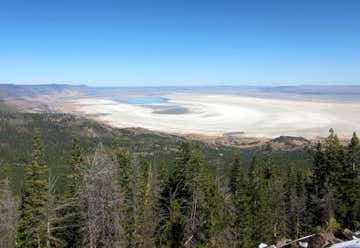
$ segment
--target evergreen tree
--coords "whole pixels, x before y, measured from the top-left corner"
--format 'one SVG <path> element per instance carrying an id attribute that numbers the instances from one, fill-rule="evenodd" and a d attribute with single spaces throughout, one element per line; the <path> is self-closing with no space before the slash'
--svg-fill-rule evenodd
<path id="1" fill-rule="evenodd" d="M 327 190 L 329 183 L 329 172 L 327 168 L 325 157 L 322 146 L 320 142 L 318 142 L 314 156 L 313 165 L 311 170 L 311 174 L 306 186 L 306 221 L 307 225 L 306 230 L 311 233 L 313 228 L 319 226 L 319 227 L 324 225 L 328 218 L 327 213 L 326 215 L 325 196 L 329 190 Z"/>
<path id="2" fill-rule="evenodd" d="M 44 159 L 43 148 L 40 139 L 39 131 L 34 131 L 32 161 L 25 169 L 24 180 L 24 188 L 21 197 L 21 205 L 19 211 L 20 215 L 17 223 L 16 240 L 16 247 L 44 247 L 46 243 L 46 210 L 48 186 L 48 169 Z"/>
<path id="3" fill-rule="evenodd" d="M 294 188 L 295 182 L 294 174 L 292 168 L 289 165 L 287 173 L 287 178 L 284 186 L 286 191 L 285 194 L 285 202 L 286 200 L 285 212 L 287 220 L 287 236 L 292 238 L 296 235 L 294 235 L 296 226 L 294 224 L 295 217 L 294 208 L 294 203 L 293 201 L 295 198 Z"/>
<path id="4" fill-rule="evenodd" d="M 274 177 L 276 173 L 275 162 L 274 158 L 273 149 L 271 145 L 271 143 L 267 143 L 263 152 L 263 167 L 264 179 L 268 180 L 268 181 Z"/>
<path id="5" fill-rule="evenodd" d="M 327 190 L 325 197 L 326 206 L 326 210 L 329 221 L 331 217 L 334 218 L 338 208 L 339 209 L 345 208 L 342 202 L 336 201 L 339 199 L 341 192 L 341 188 L 342 186 L 340 181 L 342 180 L 342 166 L 344 163 L 344 151 L 342 147 L 338 138 L 333 129 L 329 129 L 330 134 L 326 140 L 325 154 L 326 162 L 326 167 L 328 174 L 329 178 L 328 185 L 325 185 L 325 189 Z"/>
<path id="6" fill-rule="evenodd" d="M 198 147 L 193 151 L 190 143 L 186 142 L 181 145 L 177 154 L 174 169 L 163 188 L 160 194 L 158 209 L 160 222 L 157 229 L 158 236 L 157 245 L 160 247 L 215 247 L 217 244 L 217 236 L 221 230 L 221 225 L 224 200 L 218 189 L 214 179 L 205 164 Z"/>
<path id="7" fill-rule="evenodd" d="M 199 247 L 221 247 L 221 243 L 220 236 L 225 228 L 226 222 L 223 209 L 224 209 L 224 196 L 220 193 L 218 188 L 215 182 L 215 178 L 206 170 L 202 176 L 202 192 L 204 199 L 200 209 L 200 221 L 201 225 L 200 228 L 199 233 L 201 233 L 201 238 L 199 243 Z"/>
<path id="8" fill-rule="evenodd" d="M 359 179 L 360 153 L 360 146 L 359 141 L 355 133 L 354 133 L 352 138 L 348 146 L 348 151 L 346 155 L 346 161 L 342 165 L 339 173 L 338 184 L 337 213 L 338 218 L 339 222 L 343 224 L 343 226 L 352 228 L 356 228 L 356 221 L 360 221 L 360 199 L 360 183 Z"/>
<path id="9" fill-rule="evenodd" d="M 262 155 L 262 159 L 261 164 L 265 186 L 264 188 L 267 202 L 271 210 L 271 214 L 273 239 L 274 243 L 278 240 L 283 238 L 286 234 L 286 229 L 285 206 L 285 191 L 282 178 L 279 172 L 279 169 L 276 164 L 274 156 L 273 149 L 270 143 L 267 143 Z"/>
<path id="10" fill-rule="evenodd" d="M 354 132 L 351 140 L 348 146 L 347 161 L 351 166 L 354 172 L 358 173 L 360 169 L 360 147 L 359 140 L 355 132 Z"/>
<path id="11" fill-rule="evenodd" d="M 157 164 L 155 171 L 156 185 L 158 187 L 158 191 L 167 183 L 170 175 L 170 172 L 171 168 L 169 168 L 169 164 L 167 164 L 163 161 L 160 161 L 159 164 Z"/>
<path id="12" fill-rule="evenodd" d="M 272 241 L 272 229 L 271 212 L 266 198 L 265 191 L 265 185 L 263 175 L 259 165 L 259 159 L 254 156 L 251 166 L 249 170 L 250 204 L 252 220 L 251 222 L 252 238 L 252 247 L 257 246 L 260 242 L 269 243 Z"/>
<path id="13" fill-rule="evenodd" d="M 239 247 L 246 248 L 251 247 L 251 217 L 249 195 L 249 187 L 248 182 L 245 177 L 243 169 L 240 162 L 240 158 L 236 157 L 232 165 L 229 186 L 233 206 L 232 207 L 232 218 L 231 229 L 233 237 L 233 243 L 234 247 Z"/>
<path id="14" fill-rule="evenodd" d="M 66 247 L 80 247 L 83 243 L 84 239 L 83 235 L 84 217 L 84 202 L 80 192 L 83 185 L 83 177 L 86 167 L 85 159 L 81 151 L 80 142 L 74 138 L 68 163 L 67 187 L 62 198 L 59 202 L 60 207 L 57 211 L 58 220 L 55 224 L 56 230 L 54 235 L 61 242 L 61 246 Z"/>
<path id="15" fill-rule="evenodd" d="M 190 183 L 192 196 L 191 205 L 191 214 L 187 224 L 187 230 L 189 231 L 187 241 L 190 240 L 194 247 L 217 247 L 217 236 L 220 232 L 222 228 L 221 222 L 223 221 L 222 218 L 224 200 L 217 187 L 214 177 L 210 172 L 205 163 L 198 146 L 193 153 L 190 163 L 191 172 L 188 181 Z"/>
<path id="16" fill-rule="evenodd" d="M 350 210 L 348 216 L 348 225 L 353 228 L 358 229 L 360 228 L 360 145 L 359 140 L 356 134 L 357 133 L 354 133 L 348 148 L 347 163 L 351 166 L 353 170 L 352 171 L 356 176 L 354 177 L 352 189 L 353 194 L 349 197 L 355 202 L 351 203 L 350 201 Z"/>
<path id="17" fill-rule="evenodd" d="M 252 203 L 252 235 L 253 245 L 257 245 L 260 242 L 271 243 L 273 237 L 271 219 L 271 212 L 266 199 L 265 192 L 263 187 L 258 187 L 253 190 L 251 199 Z"/>
<path id="18" fill-rule="evenodd" d="M 135 225 L 136 217 L 136 197 L 134 187 L 134 171 L 131 164 L 130 156 L 128 152 L 120 148 L 119 144 L 115 142 L 113 146 L 113 160 L 116 164 L 117 176 L 118 188 L 121 199 L 120 198 L 119 215 L 120 219 L 120 223 L 124 232 L 125 239 L 123 240 L 122 245 L 126 247 L 136 247 L 136 229 Z"/>
<path id="19" fill-rule="evenodd" d="M 254 155 L 252 159 L 248 172 L 249 184 L 250 188 L 257 187 L 264 184 L 264 180 L 262 167 L 260 166 L 261 160 L 260 160 L 258 155 Z"/>
<path id="20" fill-rule="evenodd" d="M 314 155 L 314 160 L 312 169 L 312 173 L 310 178 L 313 186 L 313 191 L 309 193 L 311 193 L 317 196 L 322 197 L 324 196 L 325 192 L 325 188 L 329 183 L 329 171 L 327 170 L 327 166 L 324 152 L 323 151 L 322 144 L 319 142 L 316 147 L 316 151 Z"/>
<path id="21" fill-rule="evenodd" d="M 152 166 L 148 161 L 144 161 L 140 169 L 140 173 L 138 181 L 138 186 L 137 205 L 138 203 L 137 219 L 137 231 L 136 231 L 138 243 L 137 244 L 138 247 L 154 247 L 154 238 L 153 238 L 155 231 L 154 227 L 156 226 L 155 220 L 154 205 L 153 182 L 153 177 Z"/>
<path id="22" fill-rule="evenodd" d="M 295 191 L 295 195 L 296 195 L 293 206 L 294 206 L 295 216 L 294 224 L 295 226 L 294 234 L 293 238 L 298 238 L 306 234 L 305 229 L 306 225 L 305 224 L 306 219 L 305 218 L 305 213 L 306 207 L 305 203 L 306 195 L 306 176 L 303 170 L 299 169 L 298 168 L 296 174 Z"/>
<path id="23" fill-rule="evenodd" d="M 184 141 L 181 145 L 177 153 L 173 170 L 170 175 L 167 182 L 161 190 L 157 207 L 158 211 L 159 220 L 156 231 L 157 235 L 157 247 L 183 247 L 186 231 L 186 216 L 188 216 L 191 211 L 191 200 L 192 196 L 190 186 L 187 182 L 189 175 L 189 163 L 192 155 L 190 143 Z"/>
<path id="24" fill-rule="evenodd" d="M 285 195 L 285 203 L 287 227 L 286 233 L 286 237 L 290 237 L 294 239 L 298 238 L 303 233 L 304 225 L 303 215 L 304 215 L 305 206 L 304 202 L 305 198 L 305 187 L 304 178 L 300 170 L 298 169 L 295 170 L 292 165 L 288 166 L 288 170 L 286 178 L 285 187 L 286 192 Z"/>
<path id="25" fill-rule="evenodd" d="M 325 154 L 326 160 L 327 170 L 329 173 L 330 181 L 330 185 L 335 187 L 338 186 L 336 182 L 339 179 L 342 167 L 342 165 L 344 162 L 344 151 L 342 147 L 338 138 L 333 129 L 329 129 L 330 134 L 326 140 Z"/>
<path id="26" fill-rule="evenodd" d="M 70 155 L 70 159 L 68 163 L 70 168 L 68 179 L 69 179 L 68 184 L 68 188 L 65 194 L 70 198 L 78 197 L 80 192 L 80 188 L 81 188 L 84 170 L 86 169 L 86 164 L 85 159 L 82 153 L 80 143 L 78 139 L 74 139 L 73 142 L 71 151 Z"/>

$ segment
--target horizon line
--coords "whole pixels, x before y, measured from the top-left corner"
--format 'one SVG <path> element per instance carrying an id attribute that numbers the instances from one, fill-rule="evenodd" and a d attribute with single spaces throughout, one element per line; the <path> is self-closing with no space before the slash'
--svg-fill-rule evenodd
<path id="1" fill-rule="evenodd" d="M 360 87 L 360 83 L 348 83 L 344 84 L 336 83 L 303 83 L 295 84 L 297 83 L 275 84 L 257 84 L 253 83 L 243 84 L 188 84 L 181 85 L 179 84 L 161 85 L 156 84 L 148 85 L 137 85 L 137 84 L 129 86 L 125 85 L 95 85 L 83 83 L 34 83 L 30 82 L 30 83 L 25 82 L 21 83 L 1 83 L 0 81 L 0 85 L 26 86 L 71 86 L 78 87 L 101 88 L 155 88 L 153 87 L 160 88 L 197 88 L 206 87 L 210 88 L 221 87 L 257 87 L 264 88 L 287 87 L 306 87 L 312 86 L 312 87 L 316 86 L 325 87 L 325 86 L 330 87 Z"/>

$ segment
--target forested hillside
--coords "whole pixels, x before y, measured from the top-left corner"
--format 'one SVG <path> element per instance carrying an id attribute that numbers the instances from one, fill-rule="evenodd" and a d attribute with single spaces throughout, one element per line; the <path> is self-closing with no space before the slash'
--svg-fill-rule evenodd
<path id="1" fill-rule="evenodd" d="M 255 247 L 260 243 L 275 243 L 286 238 L 293 239 L 319 232 L 335 232 L 344 228 L 355 230 L 360 228 L 360 142 L 355 134 L 349 144 L 342 145 L 332 129 L 325 141 L 315 147 L 310 146 L 299 150 L 288 151 L 274 150 L 270 143 L 256 148 L 242 149 L 190 141 L 177 136 L 136 129 L 115 129 L 77 117 L 59 114 L 30 114 L 18 113 L 2 108 L 0 119 L 0 160 L 1 164 L 0 185 L 0 247 L 245 247 Z"/>

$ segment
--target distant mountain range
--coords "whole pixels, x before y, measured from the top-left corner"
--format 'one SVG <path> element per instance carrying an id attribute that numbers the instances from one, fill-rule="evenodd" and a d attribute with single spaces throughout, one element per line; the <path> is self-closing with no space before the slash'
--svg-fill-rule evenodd
<path id="1" fill-rule="evenodd" d="M 183 86 L 173 86 L 169 87 L 165 86 L 137 87 L 91 87 L 84 84 L 80 85 L 58 84 L 36 84 L 32 85 L 22 84 L 0 84 L 0 97 L 15 96 L 27 96 L 50 95 L 66 91 L 75 91 L 87 94 L 101 94 L 108 91 L 138 91 L 143 92 L 147 91 L 151 92 L 156 91 L 166 92 L 167 91 L 171 92 L 182 91 L 208 92 L 227 93 L 231 92 L 235 94 L 240 93 L 273 93 L 286 94 L 305 95 L 324 96 L 328 95 L 337 96 L 360 96 L 360 85 L 338 86 L 340 85 L 320 85 L 286 86 L 276 86 L 272 87 L 266 86 L 189 86 L 181 87 Z"/>
<path id="2" fill-rule="evenodd" d="M 264 86 L 263 91 L 268 92 L 287 93 L 300 94 L 321 95 L 359 95 L 360 93 L 360 85 L 340 86 L 334 85 L 336 86 L 319 86 L 313 85 L 315 86 L 289 86 L 269 87 L 265 87 Z"/>
<path id="3" fill-rule="evenodd" d="M 79 85 L 57 84 L 52 84 L 30 85 L 25 85 L 5 84 L 0 84 L 0 97 L 17 97 L 30 96 L 49 95 L 56 94 L 63 91 L 70 90 L 74 91 L 85 92 L 89 90 L 89 89 L 90 88 L 85 85 Z"/>

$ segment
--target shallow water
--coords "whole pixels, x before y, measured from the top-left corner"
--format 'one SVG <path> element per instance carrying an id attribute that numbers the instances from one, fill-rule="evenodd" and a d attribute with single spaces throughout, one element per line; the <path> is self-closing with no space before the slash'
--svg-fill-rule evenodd
<path id="1" fill-rule="evenodd" d="M 167 103 L 169 99 L 164 97 L 141 97 L 137 98 L 133 98 L 123 99 L 119 101 L 121 102 L 131 104 L 154 104 Z"/>

